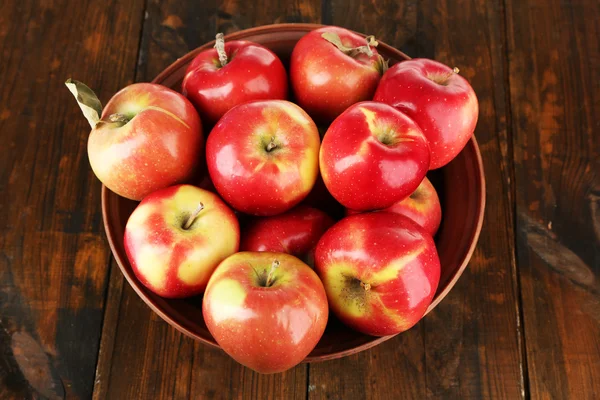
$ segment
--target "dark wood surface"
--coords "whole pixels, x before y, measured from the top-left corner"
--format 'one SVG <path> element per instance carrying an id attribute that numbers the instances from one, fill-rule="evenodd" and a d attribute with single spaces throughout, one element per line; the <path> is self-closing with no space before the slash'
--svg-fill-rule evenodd
<path id="1" fill-rule="evenodd" d="M 135 0 L 127 1 L 5 0 L 0 7 L 0 399 L 52 398 L 143 399 L 173 398 L 340 399 L 438 398 L 445 399 L 490 398 L 597 399 L 600 393 L 600 2 L 592 0 L 393 0 L 365 1 L 331 0 L 260 1 L 251 6 L 246 1 Z M 480 118 L 476 133 L 485 163 L 488 199 L 483 232 L 470 265 L 448 297 L 413 329 L 368 351 L 339 360 L 299 366 L 281 375 L 261 376 L 237 364 L 220 351 L 192 341 L 164 323 L 133 292 L 112 260 L 103 232 L 100 210 L 100 185 L 89 168 L 86 149 L 88 127 L 62 83 L 69 75 L 91 84 L 104 102 L 118 89 L 135 81 L 149 81 L 176 58 L 212 39 L 217 31 L 229 32 L 275 22 L 313 22 L 338 25 L 372 34 L 412 56 L 431 57 L 458 68 L 472 83 L 480 100 Z"/>

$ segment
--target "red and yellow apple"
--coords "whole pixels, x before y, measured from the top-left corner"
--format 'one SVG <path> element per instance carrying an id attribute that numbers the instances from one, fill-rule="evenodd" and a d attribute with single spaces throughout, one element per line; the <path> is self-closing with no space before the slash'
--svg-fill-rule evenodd
<path id="1" fill-rule="evenodd" d="M 208 137 L 206 152 L 209 173 L 215 188 L 225 201 L 237 210 L 251 215 L 268 216 L 283 213 L 296 205 L 305 198 L 314 185 L 318 172 L 318 156 L 320 140 L 316 125 L 308 115 L 299 107 L 291 102 L 279 100 L 268 100 L 246 103 L 238 106 L 227 112 L 215 126 Z"/>
<path id="2" fill-rule="evenodd" d="M 349 216 L 336 224 L 325 233 L 317 245 L 315 256 L 315 269 L 321 278 L 327 293 L 330 308 L 341 321 L 352 328 L 368 335 L 379 336 L 393 335 L 409 329 L 421 319 L 431 302 L 438 286 L 440 274 L 440 263 L 433 239 L 427 232 L 405 216 L 386 212 L 376 212 Z"/>
<path id="3" fill-rule="evenodd" d="M 427 140 L 417 125 L 407 116 L 386 104 L 371 102 L 361 102 L 350 107 L 332 123 L 324 137 L 320 151 L 320 172 L 326 186 L 335 199 L 347 208 L 362 211 L 386 208 L 403 199 L 416 190 L 428 171 L 430 153 Z"/>
<path id="4" fill-rule="evenodd" d="M 366 38 L 343 28 L 332 26 L 327 26 L 308 33 L 298 41 L 293 50 L 290 63 L 290 79 L 297 103 L 317 121 L 329 123 L 351 105 L 359 101 L 371 100 L 382 75 L 387 65 L 376 49 L 377 43 L 373 37 Z"/>
<path id="5" fill-rule="evenodd" d="M 91 166 L 97 178 L 112 191 L 123 197 L 138 201 L 155 191 L 177 183 L 185 182 L 192 177 L 203 156 L 203 137 L 200 119 L 192 104 L 182 95 L 164 86 L 148 83 L 140 83 L 129 85 L 114 95 L 103 110 L 97 97 L 88 87 L 77 81 L 68 80 L 66 84 L 77 99 L 80 106 L 92 128 L 88 141 L 88 154 Z"/>
<path id="6" fill-rule="evenodd" d="M 426 230 L 430 235 L 434 236 L 439 228 L 441 222 L 442 212 L 439 198 L 434 187 L 428 179 L 424 178 L 418 188 L 408 197 L 381 211 L 386 211 L 403 215 L 408 217 Z M 351 215 L 360 213 L 354 210 L 346 209 L 347 215 Z"/>
<path id="7" fill-rule="evenodd" d="M 169 298 L 182 298 L 197 295 L 203 292 L 212 273 L 221 261 L 238 250 L 240 237 L 238 221 L 232 211 L 218 196 L 208 191 L 189 185 L 176 185 L 155 192 L 145 198 L 137 207 L 130 216 L 125 229 L 124 244 L 127 255 L 136 276 L 145 286 L 158 295 Z"/>
<path id="8" fill-rule="evenodd" d="M 453 69 L 436 61 L 427 59 L 413 59 L 398 63 L 389 69 L 383 76 L 375 94 L 374 100 L 388 104 L 403 112 L 415 121 L 428 139 L 431 151 L 431 162 L 430 169 L 436 169 L 445 165 L 457 156 L 472 136 L 478 119 L 478 101 L 474 91 L 468 81 L 458 74 L 458 69 Z"/>
<path id="9" fill-rule="evenodd" d="M 205 121 L 211 125 L 215 123 L 229 110 L 235 106 L 252 100 L 281 99 L 287 99 L 287 75 L 283 64 L 273 52 L 265 47 L 249 41 L 231 41 L 225 43 L 222 35 L 218 33 L 215 48 L 203 51 L 197 55 L 188 67 L 182 85 L 183 94 L 189 98 L 196 107 Z"/>
<path id="10" fill-rule="evenodd" d="M 317 209 L 304 206 L 299 206 L 287 212 L 276 216 L 256 218 L 243 230 L 240 251 L 277 252 L 290 254 L 299 258 L 311 267 L 314 265 L 314 251 L 317 243 L 326 230 L 334 224 L 334 220 L 325 213 Z"/>
<path id="11" fill-rule="evenodd" d="M 240 363 L 260 373 L 276 373 L 289 369 L 301 362 L 314 348 L 324 332 L 328 318 L 327 297 L 321 281 L 312 269 L 295 257 L 287 254 L 267 252 L 240 252 L 229 257 L 220 264 L 209 281 L 203 300 L 203 316 L 209 330 L 222 349 Z"/>

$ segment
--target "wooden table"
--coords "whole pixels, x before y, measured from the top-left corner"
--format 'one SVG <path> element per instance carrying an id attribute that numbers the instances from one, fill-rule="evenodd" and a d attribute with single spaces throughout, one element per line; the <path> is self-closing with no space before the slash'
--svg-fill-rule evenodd
<path id="1" fill-rule="evenodd" d="M 207 398 L 385 399 L 396 398 L 493 398 L 600 399 L 600 2 L 596 0 L 382 0 L 364 1 L 332 0 L 259 1 L 253 8 L 244 1 L 140 0 L 119 1 L 3 0 L 0 6 L 0 398 L 106 398 L 110 399 Z M 112 258 L 104 234 L 100 210 L 100 184 L 89 167 L 86 150 L 88 126 L 62 82 L 69 76 L 88 82 L 105 102 L 120 88 L 135 81 L 149 81 L 176 58 L 223 32 L 278 22 L 316 22 L 339 25 L 373 35 L 415 57 L 429 57 L 459 68 L 479 95 L 481 112 L 476 134 L 482 150 L 487 180 L 487 207 L 483 232 L 469 267 L 449 296 L 415 328 L 373 349 L 344 359 L 297 367 L 283 374 L 262 376 L 240 366 L 222 352 L 192 341 L 167 325 L 140 300 L 123 278 Z"/>

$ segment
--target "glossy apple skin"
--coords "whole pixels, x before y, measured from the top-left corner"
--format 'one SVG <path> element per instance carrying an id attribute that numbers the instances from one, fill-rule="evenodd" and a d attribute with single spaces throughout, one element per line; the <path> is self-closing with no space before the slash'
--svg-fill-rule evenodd
<path id="1" fill-rule="evenodd" d="M 431 152 L 431 162 L 430 169 L 436 169 L 445 165 L 457 156 L 472 136 L 476 126 L 479 111 L 477 98 L 469 82 L 458 74 L 453 73 L 451 68 L 438 62 L 427 59 L 412 59 L 394 65 L 385 73 L 375 93 L 374 100 L 391 105 L 406 114 L 418 124 L 429 141 Z M 443 81 L 443 85 L 435 81 Z"/>
<path id="2" fill-rule="evenodd" d="M 314 348 L 324 332 L 328 318 L 328 309 L 326 293 L 320 280 L 314 271 L 298 259 L 288 254 L 265 252 L 240 252 L 224 260 L 215 271 L 209 282 L 203 301 L 203 316 L 209 330 L 219 345 L 233 358 L 240 363 L 260 373 L 273 373 L 285 371 L 301 362 Z M 275 271 L 273 284 L 269 287 L 264 287 L 264 280 L 274 260 L 279 261 L 280 265 Z"/>
<path id="3" fill-rule="evenodd" d="M 214 48 L 204 51 L 197 55 L 188 67 L 182 85 L 182 91 L 196 107 L 205 121 L 211 125 L 215 123 L 229 110 L 235 106 L 252 100 L 281 99 L 287 99 L 288 84 L 286 71 L 280 59 L 270 50 L 256 43 L 244 41 L 225 42 L 225 48 L 229 61 L 224 67 L 220 65 L 217 52 Z"/>
<path id="4" fill-rule="evenodd" d="M 310 266 L 314 267 L 314 252 L 317 243 L 326 230 L 334 224 L 334 220 L 324 212 L 314 208 L 303 206 L 298 206 L 288 212 L 275 216 L 254 219 L 244 230 L 240 246 L 240 251 L 265 251 L 287 253 L 297 257 Z"/>
<path id="5" fill-rule="evenodd" d="M 421 319 L 432 300 L 438 286 L 440 274 L 440 263 L 433 240 L 427 232 L 405 216 L 386 212 L 377 212 L 348 216 L 328 230 L 318 243 L 315 258 L 315 268 L 325 287 L 331 309 L 343 323 L 360 332 L 375 336 L 393 335 L 409 329 Z"/>
<path id="6" fill-rule="evenodd" d="M 347 108 L 351 105 L 358 102 L 372 99 L 382 74 L 382 64 L 376 49 L 372 48 L 373 56 L 369 57 L 364 53 L 355 58 L 345 54 L 321 36 L 325 32 L 334 32 L 339 36 L 343 44 L 349 47 L 363 46 L 367 43 L 364 37 L 343 28 L 331 26 L 327 26 L 313 31 L 307 34 L 298 41 L 293 50 L 290 63 L 290 80 L 297 103 L 317 121 L 325 123 L 331 122 Z"/>
<path id="7" fill-rule="evenodd" d="M 386 208 L 410 195 L 419 185 L 427 173 L 429 166 L 429 147 L 426 139 L 420 129 L 410 118 L 388 105 L 374 102 L 362 102 L 350 107 L 331 124 L 323 140 L 320 152 L 320 172 L 326 186 L 335 199 L 347 208 L 362 211 Z"/>
<path id="8" fill-rule="evenodd" d="M 292 208 L 305 198 L 314 185 L 318 172 L 318 156 L 320 140 L 316 126 L 310 117 L 296 105 L 288 101 L 276 100 L 267 100 L 246 103 L 232 109 L 215 125 L 208 138 L 206 152 L 208 168 L 213 184 L 224 200 L 237 210 L 251 215 L 266 216 L 280 214 Z M 274 150 L 268 151 L 267 147 L 272 139 L 277 146 Z"/>
<path id="9" fill-rule="evenodd" d="M 138 201 L 154 191 L 178 183 L 184 182 L 192 176 L 203 156 L 203 138 L 201 121 L 192 104 L 182 95 L 161 85 L 146 83 L 137 83 L 126 87 L 114 95 L 103 110 L 101 123 L 91 131 L 88 142 L 88 153 L 91 166 L 96 176 L 112 191 L 123 197 Z M 108 122 L 109 116 L 119 113 L 131 119 L 125 124 Z"/>
<path id="10" fill-rule="evenodd" d="M 386 211 L 406 216 L 422 227 L 432 236 L 436 234 L 441 222 L 442 214 L 440 201 L 437 193 L 434 187 L 426 176 L 415 191 L 408 197 L 381 211 Z M 346 211 L 347 215 L 352 215 L 360 212 L 348 209 Z"/>
<path id="11" fill-rule="evenodd" d="M 136 276 L 147 288 L 160 296 L 168 298 L 183 298 L 197 295 L 203 292 L 212 273 L 220 262 L 238 250 L 240 237 L 238 221 L 232 211 L 217 195 L 202 189 L 189 185 L 176 185 L 155 192 L 145 198 L 130 216 L 125 229 L 124 242 L 126 253 Z M 205 206 L 187 230 L 182 227 L 190 215 L 197 207 L 200 201 Z"/>

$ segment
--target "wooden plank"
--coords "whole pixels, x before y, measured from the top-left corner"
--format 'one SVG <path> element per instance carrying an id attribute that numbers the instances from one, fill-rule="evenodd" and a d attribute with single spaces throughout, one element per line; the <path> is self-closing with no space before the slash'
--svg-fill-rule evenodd
<path id="1" fill-rule="evenodd" d="M 0 271 L 0 398 L 90 398 L 92 391 L 94 371 L 98 348 L 110 253 L 105 242 L 100 213 L 100 185 L 89 167 L 86 148 L 89 127 L 63 83 L 70 76 L 88 82 L 104 100 L 119 87 L 132 80 L 142 18 L 143 0 L 136 0 L 125 3 L 80 1 L 74 6 L 65 1 L 22 1 L 2 1 L 0 8 L 0 130 L 2 139 L 0 145 Z"/>
<path id="2" fill-rule="evenodd" d="M 511 190 L 512 161 L 507 149 L 509 136 L 507 129 L 508 110 L 505 90 L 504 31 L 503 9 L 497 4 L 481 0 L 452 1 L 448 0 L 428 0 L 417 3 L 380 1 L 362 2 L 332 1 L 332 22 L 362 32 L 376 34 L 378 38 L 401 49 L 413 56 L 433 58 L 450 65 L 459 67 L 463 75 L 472 83 L 480 101 L 480 117 L 476 133 L 482 152 L 486 171 L 488 201 L 484 226 L 477 249 L 469 266 L 452 292 L 437 308 L 414 328 L 377 347 L 346 359 L 311 365 L 309 373 L 309 398 L 362 398 L 385 399 L 393 397 L 404 398 L 518 398 L 524 395 L 521 359 L 517 286 L 515 271 Z"/>
<path id="3" fill-rule="evenodd" d="M 147 307 L 123 279 L 120 273 L 111 274 L 110 289 L 122 286 L 122 294 L 109 294 L 98 369 L 99 380 L 95 388 L 94 398 L 292 398 L 305 399 L 307 384 L 307 365 L 301 365 L 283 374 L 267 376 L 257 374 L 238 364 L 221 351 L 195 342 L 179 333 L 164 322 Z M 240 1 L 212 1 L 208 2 L 151 0 L 148 5 L 143 31 L 136 81 L 149 81 L 168 65 L 189 51 L 214 38 L 216 31 L 229 32 L 275 22 L 319 22 L 320 4 L 315 1 L 297 1 L 286 5 L 273 1 L 251 9 Z"/>
<path id="4" fill-rule="evenodd" d="M 528 0 L 524 1 L 507 0 L 509 72 L 516 187 L 517 225 L 517 252 L 522 291 L 525 333 L 531 398 L 556 398 L 589 399 L 600 397 L 600 196 L 600 145 L 598 130 L 600 123 L 600 29 L 600 3 L 593 1 Z"/>

